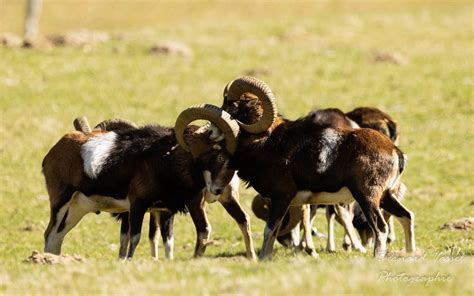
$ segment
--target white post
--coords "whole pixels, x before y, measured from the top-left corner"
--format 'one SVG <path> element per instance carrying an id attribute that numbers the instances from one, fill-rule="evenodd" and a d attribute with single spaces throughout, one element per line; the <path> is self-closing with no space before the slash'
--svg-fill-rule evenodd
<path id="1" fill-rule="evenodd" d="M 26 47 L 31 47 L 34 43 L 36 39 L 38 31 L 39 15 L 40 15 L 41 5 L 42 0 L 28 0 L 26 16 L 25 22 L 24 41 L 23 45 Z"/>

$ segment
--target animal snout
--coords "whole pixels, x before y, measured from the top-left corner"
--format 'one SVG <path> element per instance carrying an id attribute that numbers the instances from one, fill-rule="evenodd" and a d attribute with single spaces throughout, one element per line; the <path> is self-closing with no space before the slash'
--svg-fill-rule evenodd
<path id="1" fill-rule="evenodd" d="M 223 191 L 223 189 L 221 188 L 213 188 L 212 187 L 211 192 L 216 195 L 221 195 Z"/>

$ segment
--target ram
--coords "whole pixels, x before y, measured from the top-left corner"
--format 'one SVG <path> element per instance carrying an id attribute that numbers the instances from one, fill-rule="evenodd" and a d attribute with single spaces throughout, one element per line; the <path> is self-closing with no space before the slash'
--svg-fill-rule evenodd
<path id="1" fill-rule="evenodd" d="M 371 128 L 380 132 L 390 138 L 394 143 L 398 144 L 399 134 L 399 128 L 397 123 L 387 114 L 376 108 L 368 107 L 359 107 L 350 112 L 344 114 L 341 110 L 333 108 L 312 110 L 308 115 L 313 119 L 315 124 L 337 128 L 358 128 L 360 127 Z M 339 205 L 328 205 L 326 208 L 326 216 L 328 224 L 327 251 L 331 252 L 335 252 L 334 231 L 334 220 L 338 221 L 345 229 L 345 233 L 343 247 L 347 249 L 353 248 L 361 252 L 365 252 L 365 248 L 369 245 L 373 237 L 372 231 L 369 226 L 357 202 L 353 202 L 342 207 Z M 277 240 L 285 246 L 290 247 L 294 247 L 307 248 L 306 239 L 312 237 L 305 235 L 312 230 L 311 226 L 316 212 L 316 205 L 311 205 L 311 207 L 290 207 L 283 221 L 277 236 Z M 264 221 L 268 218 L 269 200 L 258 195 L 253 198 L 252 209 L 255 215 Z M 384 210 L 383 214 L 389 225 L 389 231 L 387 244 L 395 240 L 395 234 L 392 216 Z M 404 184 L 400 182 L 400 187 L 397 193 L 397 199 L 403 200 L 406 189 Z M 300 243 L 299 234 L 300 224 L 303 224 L 304 234 L 303 240 Z M 354 227 L 359 233 L 363 243 L 355 236 Z M 309 220 L 302 219 L 304 217 L 309 217 Z"/>
<path id="2" fill-rule="evenodd" d="M 231 167 L 238 170 L 238 175 L 259 193 L 271 199 L 269 215 L 266 225 L 260 259 L 271 259 L 274 242 L 278 229 L 289 206 L 309 203 L 314 204 L 332 204 L 347 203 L 355 199 L 360 205 L 375 236 L 374 256 L 384 257 L 386 251 L 387 225 L 381 211 L 380 207 L 395 215 L 399 219 L 405 230 L 407 252 L 415 252 L 414 227 L 414 215 L 396 199 L 392 191 L 398 187 L 405 165 L 405 155 L 385 136 L 371 129 L 338 129 L 317 126 L 310 117 L 304 117 L 294 121 L 285 120 L 278 116 L 275 99 L 269 87 L 263 82 L 251 77 L 244 77 L 231 82 L 225 87 L 223 107 L 238 122 L 241 128 L 236 151 L 230 162 Z"/>
<path id="3" fill-rule="evenodd" d="M 197 236 L 195 247 L 194 257 L 198 257 L 203 255 L 210 236 L 211 228 L 205 209 L 205 202 L 212 203 L 218 200 L 226 210 L 237 223 L 243 234 L 248 259 L 255 260 L 256 258 L 251 232 L 250 219 L 248 215 L 241 206 L 239 200 L 239 178 L 235 173 L 231 181 L 224 189 L 221 195 L 215 195 L 204 189 L 202 194 L 199 195 L 199 199 L 190 201 L 187 207 L 195 225 Z M 165 257 L 168 259 L 173 259 L 173 248 L 174 244 L 173 227 L 174 214 L 172 214 L 168 211 L 151 211 L 149 225 L 149 237 L 151 257 L 156 260 L 158 259 L 158 243 L 160 234 L 161 234 L 165 251 Z M 128 129 L 138 129 L 137 125 L 127 120 L 119 119 L 109 119 L 98 124 L 95 128 L 107 131 L 112 131 Z M 129 228 L 128 219 L 128 212 L 117 214 L 117 218 L 121 221 L 119 258 L 125 257 L 128 246 L 128 232 Z M 76 130 L 86 132 L 92 130 L 86 117 L 79 117 L 74 120 L 74 125 Z M 216 141 L 221 141 L 223 135 L 221 130 L 212 125 L 206 125 L 203 129 L 209 128 L 209 139 Z"/>
<path id="4" fill-rule="evenodd" d="M 312 241 L 311 230 L 312 221 L 316 212 L 317 205 L 304 205 L 299 207 L 294 206 L 290 207 L 283 220 L 277 235 L 277 240 L 285 246 L 298 247 L 306 250 L 309 254 L 313 254 L 314 245 Z M 349 204 L 344 205 L 336 204 L 326 206 L 326 214 L 328 225 L 327 251 L 335 251 L 334 240 L 334 221 L 335 219 L 345 228 L 346 234 L 345 238 L 353 248 L 363 253 L 367 252 L 365 248 L 357 237 L 356 232 L 352 224 L 353 213 L 352 212 L 354 201 Z M 327 109 L 317 109 L 308 114 L 308 119 L 312 121 L 318 128 L 334 128 L 345 129 L 358 128 L 357 124 L 346 117 L 344 113 L 338 109 L 332 108 Z M 256 215 L 262 219 L 267 219 L 269 215 L 270 199 L 258 195 L 253 198 L 252 209 Z M 299 232 L 300 224 L 303 224 L 304 235 L 302 240 L 299 239 Z"/>
<path id="5" fill-rule="evenodd" d="M 149 210 L 166 210 L 172 213 L 186 210 L 186 204 L 201 193 L 204 187 L 214 194 L 221 193 L 234 174 L 234 170 L 228 166 L 229 160 L 236 147 L 236 139 L 239 129 L 238 124 L 229 118 L 229 114 L 212 105 L 197 105 L 184 110 L 178 117 L 174 128 L 155 126 L 147 126 L 134 130 L 129 129 L 112 131 L 93 130 L 89 132 L 71 132 L 62 137 L 57 144 L 53 146 L 43 160 L 43 171 L 49 196 L 51 213 L 49 223 L 45 233 L 45 252 L 60 254 L 64 236 L 89 212 L 105 211 L 113 213 L 129 212 L 130 237 L 127 257 L 132 258 L 140 237 L 144 214 Z M 223 142 L 209 140 L 209 132 L 188 124 L 197 119 L 209 120 L 223 132 Z"/>
<path id="6" fill-rule="evenodd" d="M 346 116 L 357 124 L 360 128 L 370 128 L 378 131 L 390 138 L 395 145 L 399 147 L 400 129 L 399 124 L 388 114 L 376 108 L 370 107 L 359 107 L 345 114 Z M 358 204 L 354 204 L 353 213 L 354 218 L 353 223 L 359 233 L 364 246 L 370 245 L 370 244 L 373 239 L 373 234 Z M 393 218 L 388 212 L 384 211 L 384 217 L 388 220 L 389 232 L 387 241 L 388 243 L 392 242 L 396 239 Z M 405 184 L 401 182 L 396 194 L 398 200 L 403 201 L 407 188 Z"/>

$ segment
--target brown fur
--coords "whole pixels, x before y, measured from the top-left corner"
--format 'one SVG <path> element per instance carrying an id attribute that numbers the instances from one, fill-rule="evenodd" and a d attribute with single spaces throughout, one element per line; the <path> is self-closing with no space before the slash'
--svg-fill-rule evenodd
<path id="1" fill-rule="evenodd" d="M 263 133 L 255 135 L 241 133 L 237 150 L 233 162 L 240 176 L 264 196 L 269 197 L 272 201 L 261 256 L 262 258 L 271 257 L 276 232 L 291 201 L 298 191 L 325 192 L 334 192 L 346 187 L 351 191 L 352 195 L 360 204 L 377 236 L 376 255 L 383 256 L 385 251 L 384 235 L 387 227 L 380 211 L 381 200 L 395 176 L 403 171 L 403 154 L 388 138 L 375 131 L 367 129 L 326 129 L 313 123 L 311 118 L 307 117 L 294 121 L 279 120 L 278 126 Z M 222 109 L 227 111 L 236 119 L 246 118 L 246 123 L 257 121 L 262 114 L 255 104 L 248 104 L 247 100 L 240 100 L 230 108 L 225 101 Z M 330 134 L 327 138 L 325 132 Z"/>
<path id="2" fill-rule="evenodd" d="M 65 135 L 51 149 L 43 160 L 43 167 L 48 193 L 50 197 L 51 215 L 49 224 L 45 232 L 45 251 L 60 253 L 63 234 L 58 237 L 58 233 L 67 233 L 70 229 L 65 229 L 74 192 L 80 192 L 86 196 L 100 195 L 109 196 L 117 200 L 122 200 L 127 197 L 130 204 L 130 218 L 131 234 L 139 237 L 143 216 L 149 207 L 168 208 L 173 212 L 185 209 L 185 204 L 190 200 L 198 196 L 206 185 L 201 171 L 205 169 L 210 171 L 214 180 L 216 175 L 224 187 L 231 179 L 234 171 L 222 166 L 230 156 L 226 150 L 215 150 L 209 139 L 207 134 L 196 135 L 191 133 L 197 128 L 191 127 L 186 131 L 185 140 L 195 145 L 192 155 L 180 146 L 176 146 L 176 141 L 173 130 L 160 127 L 151 127 L 141 130 L 124 132 L 125 142 L 134 137 L 138 141 L 149 139 L 150 150 L 144 154 L 138 150 L 136 159 L 124 157 L 122 162 L 114 169 L 106 171 L 94 180 L 84 173 L 83 162 L 81 151 L 82 146 L 87 140 L 104 131 L 96 130 L 89 134 L 78 132 L 72 132 Z M 128 257 L 132 258 L 138 240 L 131 239 Z M 67 203 L 66 212 L 57 217 L 58 213 Z M 54 226 L 56 230 L 53 237 L 47 240 Z M 80 212 L 74 212 L 70 219 L 75 219 Z M 139 134 L 144 132 L 148 134 L 144 139 Z M 70 222 L 69 226 L 74 227 L 75 223 Z M 103 202 L 107 204 L 107 199 L 102 198 Z"/>

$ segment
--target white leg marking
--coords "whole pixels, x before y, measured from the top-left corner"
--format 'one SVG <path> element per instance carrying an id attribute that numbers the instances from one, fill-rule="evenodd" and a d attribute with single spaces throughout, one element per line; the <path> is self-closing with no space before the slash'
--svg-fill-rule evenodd
<path id="1" fill-rule="evenodd" d="M 160 227 L 160 212 L 158 211 L 150 211 L 149 234 L 150 251 L 152 259 L 154 260 L 158 260 L 159 258 L 159 249 Z M 150 237 L 150 233 L 154 233 L 153 237 Z"/>
<path id="2" fill-rule="evenodd" d="M 391 243 L 395 241 L 396 237 L 395 231 L 394 222 L 393 216 L 390 216 L 388 220 L 389 233 L 388 234 L 388 242 Z"/>
<path id="3" fill-rule="evenodd" d="M 352 245 L 354 249 L 358 250 L 359 252 L 366 253 L 366 249 L 365 249 L 357 236 L 357 235 L 352 223 L 353 215 L 344 207 L 340 205 L 335 205 L 335 208 L 337 213 L 341 219 L 343 223 L 342 223 L 347 235 L 348 235 L 350 241 L 350 245 Z"/>
<path id="4" fill-rule="evenodd" d="M 334 227 L 335 213 L 329 213 L 329 209 L 326 210 L 326 215 L 328 227 L 328 231 L 327 244 L 326 251 L 329 252 L 335 252 L 335 240 Z"/>
<path id="5" fill-rule="evenodd" d="M 397 219 L 401 224 L 404 230 L 405 235 L 406 251 L 408 253 L 412 253 L 416 251 L 416 247 L 414 231 L 414 214 L 410 212 L 411 214 L 411 219 L 406 217 L 397 217 Z"/>
<path id="6" fill-rule="evenodd" d="M 205 249 L 210 237 L 211 229 L 212 231 L 211 225 L 207 222 L 206 230 L 202 232 L 199 232 L 197 238 L 194 257 L 200 257 L 204 255 Z M 207 216 L 206 219 L 207 221 Z"/>
<path id="7" fill-rule="evenodd" d="M 300 240 L 300 223 L 299 223 L 291 230 L 290 235 L 291 233 L 291 243 L 293 247 L 297 247 L 301 245 L 303 242 L 304 238 L 304 236 L 302 240 Z"/>
<path id="8" fill-rule="evenodd" d="M 45 253 L 47 253 L 60 254 L 61 248 L 62 240 L 58 235 L 57 230 L 63 219 L 66 212 L 69 207 L 69 202 L 68 202 L 55 213 L 56 217 L 56 224 L 52 226 L 45 243 Z"/>
<path id="9" fill-rule="evenodd" d="M 318 259 L 318 255 L 316 251 L 311 233 L 311 226 L 310 209 L 310 205 L 304 205 L 302 208 L 303 213 L 302 214 L 304 236 L 306 243 L 306 247 L 305 249 L 307 253 L 311 256 Z"/>
<path id="10" fill-rule="evenodd" d="M 157 231 L 152 239 L 149 240 L 151 256 L 153 260 L 158 260 L 159 258 L 159 237 L 158 233 L 160 233 Z"/>
<path id="11" fill-rule="evenodd" d="M 67 210 L 67 216 L 64 224 L 64 228 L 58 233 L 56 229 L 56 235 L 53 243 L 55 246 L 54 251 L 60 253 L 62 243 L 66 234 L 74 227 L 79 223 L 83 216 L 89 212 L 80 207 L 81 206 L 77 203 L 77 199 L 73 197 L 71 201 Z M 61 222 L 57 225 L 59 226 Z"/>
<path id="12" fill-rule="evenodd" d="M 174 238 L 172 237 L 170 238 L 168 238 L 164 244 L 165 250 L 165 257 L 170 260 L 173 260 L 174 256 L 173 254 L 174 246 Z"/>
<path id="13" fill-rule="evenodd" d="M 124 259 L 127 255 L 130 239 L 130 235 L 129 232 L 125 233 L 121 233 L 120 236 L 120 245 L 119 254 L 119 258 Z"/>
<path id="14" fill-rule="evenodd" d="M 129 249 L 127 258 L 128 257 L 130 259 L 132 258 L 134 253 L 135 253 L 136 247 L 137 247 L 140 240 L 140 238 L 141 234 L 139 233 L 132 236 L 131 236 Z"/>
<path id="15" fill-rule="evenodd" d="M 379 220 L 381 219 L 382 224 L 384 224 L 383 229 L 385 230 L 384 232 L 377 230 L 375 232 L 375 242 L 374 255 L 378 258 L 384 258 L 386 254 L 386 245 L 388 233 L 388 226 L 383 218 L 383 216 L 380 209 L 378 209 L 377 212 L 377 220 Z M 378 221 L 377 222 L 377 226 L 378 225 Z"/>

